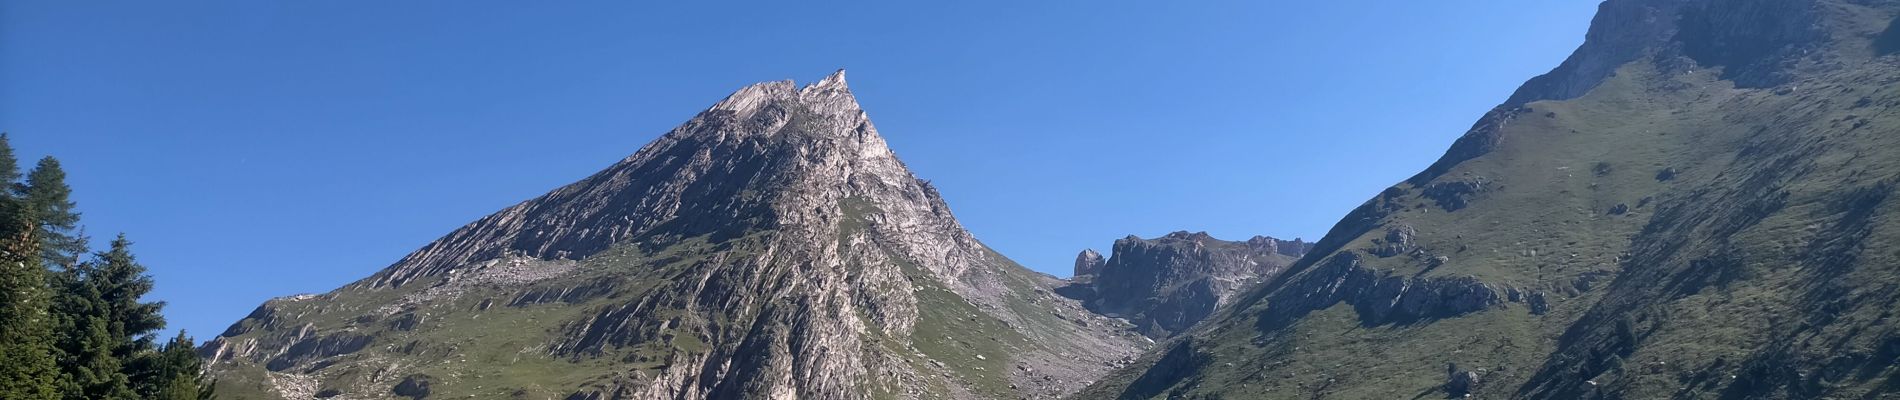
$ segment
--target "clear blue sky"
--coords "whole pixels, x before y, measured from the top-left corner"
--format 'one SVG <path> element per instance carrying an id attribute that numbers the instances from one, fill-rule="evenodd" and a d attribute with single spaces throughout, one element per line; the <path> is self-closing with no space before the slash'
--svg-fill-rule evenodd
<path id="1" fill-rule="evenodd" d="M 1130 234 L 1153 236 L 1176 230 L 1204 230 L 1227 240 L 1262 235 L 1315 240 L 1349 209 L 1430 163 L 1475 120 L 1524 80 L 1557 65 L 1580 41 L 1597 2 L 1585 0 L 1106 2 L 814 2 L 184 1 L 10 1 L 0 2 L 0 129 L 10 132 L 24 160 L 51 154 L 65 161 L 88 229 L 99 241 L 126 231 L 154 276 L 172 326 L 208 339 L 269 297 L 325 291 L 372 273 L 453 228 L 608 166 L 743 84 L 780 79 L 815 80 L 837 68 L 849 68 L 853 88 L 896 152 L 922 177 L 936 183 L 962 221 L 987 244 L 1035 269 L 1066 277 L 1075 252 Z"/>

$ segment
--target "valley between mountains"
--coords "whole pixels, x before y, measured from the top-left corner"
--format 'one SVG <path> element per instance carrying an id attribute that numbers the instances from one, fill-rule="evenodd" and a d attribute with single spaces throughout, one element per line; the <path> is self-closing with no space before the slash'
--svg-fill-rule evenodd
<path id="1" fill-rule="evenodd" d="M 1081 250 L 1069 279 L 1033 272 L 991 249 L 959 223 L 937 190 L 901 162 L 853 95 L 842 70 L 807 85 L 781 80 L 747 85 L 601 172 L 466 224 L 376 273 L 330 292 L 272 299 L 199 348 L 222 396 L 243 399 L 1401 399 L 1456 398 L 1593 399 L 1879 399 L 1900 397 L 1900 233 L 1893 195 L 1900 165 L 1900 0 L 1611 0 L 1603 2 L 1583 45 L 1550 73 L 1530 79 L 1415 176 L 1370 197 L 1317 242 L 1259 236 L 1235 242 L 1192 231 L 1103 241 L 1109 251 Z"/>

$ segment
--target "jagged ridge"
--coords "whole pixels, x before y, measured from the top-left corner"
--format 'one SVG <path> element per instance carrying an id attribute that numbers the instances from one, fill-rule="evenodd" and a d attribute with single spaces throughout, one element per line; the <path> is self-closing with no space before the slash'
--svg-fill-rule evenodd
<path id="1" fill-rule="evenodd" d="M 1134 323 L 1138 330 L 1153 338 L 1166 338 L 1191 327 L 1225 304 L 1242 289 L 1276 276 L 1308 250 L 1310 245 L 1301 240 L 1285 241 L 1258 235 L 1243 242 L 1217 240 L 1205 232 L 1178 231 L 1153 239 L 1144 239 L 1131 235 L 1113 243 L 1111 258 L 1104 259 L 1091 249 L 1079 253 L 1072 283 L 1056 290 L 1059 294 L 1082 301 L 1092 311 L 1111 317 L 1124 318 Z"/>

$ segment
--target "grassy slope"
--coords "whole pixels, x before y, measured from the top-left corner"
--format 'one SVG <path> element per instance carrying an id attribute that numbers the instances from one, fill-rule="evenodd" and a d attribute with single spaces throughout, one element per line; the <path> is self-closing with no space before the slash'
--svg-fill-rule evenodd
<path id="1" fill-rule="evenodd" d="M 616 306 L 665 284 L 669 274 L 697 262 L 713 248 L 702 241 L 690 241 L 654 254 L 645 254 L 635 246 L 624 246 L 582 261 L 576 269 L 583 272 L 534 284 L 528 288 L 488 286 L 474 288 L 448 301 L 433 301 L 413 312 L 423 317 L 413 330 L 397 330 L 386 320 L 370 320 L 358 318 L 405 295 L 421 292 L 436 282 L 419 282 L 400 289 L 366 291 L 345 289 L 326 299 L 279 303 L 279 313 L 311 325 L 316 332 L 350 331 L 375 336 L 373 343 L 363 351 L 336 357 L 336 365 L 322 369 L 316 388 L 340 390 L 351 397 L 387 396 L 390 377 L 383 367 L 396 364 L 402 375 L 423 374 L 435 377 L 432 397 L 527 398 L 561 397 L 586 384 L 609 379 L 617 374 L 658 367 L 671 352 L 704 352 L 706 345 L 690 334 L 675 335 L 670 342 L 645 344 L 600 357 L 574 360 L 550 357 L 547 348 L 566 323 L 591 316 L 604 307 Z M 504 303 L 530 288 L 574 286 L 593 279 L 611 278 L 623 276 L 619 292 L 577 304 L 539 304 L 511 308 Z M 278 399 L 266 389 L 269 381 L 261 365 L 241 361 L 217 366 L 220 394 L 229 398 Z M 487 310 L 477 310 L 483 301 L 494 302 Z M 632 363 L 614 363 L 615 359 L 632 359 Z"/>
<path id="2" fill-rule="evenodd" d="M 1540 103 L 1506 128 L 1509 139 L 1493 156 L 1458 166 L 1447 177 L 1481 176 L 1502 184 L 1465 209 L 1447 213 L 1426 198 L 1415 198 L 1411 207 L 1388 218 L 1389 223 L 1416 227 L 1419 245 L 1451 259 L 1443 266 L 1431 269 L 1407 257 L 1366 257 L 1368 265 L 1400 275 L 1469 275 L 1526 288 L 1565 285 L 1581 273 L 1616 270 L 1616 259 L 1640 225 L 1642 209 L 1625 216 L 1606 215 L 1609 208 L 1622 201 L 1634 207 L 1640 198 L 1661 189 L 1653 176 L 1677 145 L 1630 147 L 1630 143 L 1655 142 L 1678 121 L 1647 96 L 1610 96 L 1635 90 L 1608 90 L 1568 104 Z M 1246 323 L 1239 329 L 1218 329 L 1204 336 L 1212 364 L 1187 393 L 1218 393 L 1231 396 L 1302 397 L 1318 392 L 1341 398 L 1411 398 L 1435 390 L 1444 380 L 1446 363 L 1485 368 L 1492 379 L 1527 376 L 1539 356 L 1551 350 L 1566 321 L 1594 298 L 1594 293 L 1581 293 L 1578 299 L 1555 299 L 1552 313 L 1532 316 L 1526 307 L 1512 306 L 1457 318 L 1410 325 L 1361 326 L 1352 308 L 1343 304 L 1312 314 L 1266 341 Z M 1377 230 L 1346 245 L 1348 249 L 1369 247 L 1384 231 Z M 1594 171 L 1597 163 L 1611 164 L 1611 173 L 1599 177 Z M 1648 113 L 1653 118 L 1604 118 L 1628 113 Z M 1632 85 L 1636 83 L 1621 79 L 1608 85 Z"/>
<path id="3" fill-rule="evenodd" d="M 1021 396 L 1012 385 L 1008 375 L 1020 356 L 1034 350 L 1060 350 L 1061 344 L 1031 340 L 1028 335 L 1057 336 L 1077 330 L 1075 325 L 1052 314 L 1044 300 L 1037 297 L 1040 275 L 993 251 L 985 249 L 992 264 L 998 266 L 998 278 L 1007 290 L 1003 295 L 1004 304 L 1026 324 L 1014 326 L 977 307 L 945 286 L 929 272 L 896 257 L 890 259 L 916 287 L 918 316 L 910 338 L 875 337 L 870 342 L 888 352 L 902 357 L 924 375 L 939 378 L 928 381 L 929 390 L 918 395 L 925 399 L 952 398 L 957 394 L 966 393 L 983 398 L 1015 398 Z M 843 205 L 845 221 L 841 230 L 840 242 L 863 229 L 865 215 L 878 212 L 875 208 L 855 199 L 847 199 Z M 879 398 L 895 398 L 894 394 L 879 388 Z M 910 343 L 910 349 L 902 348 L 905 342 Z"/>
<path id="4" fill-rule="evenodd" d="M 1818 237 L 1841 226 L 1841 201 L 1856 190 L 1899 176 L 1897 96 L 1891 67 L 1876 65 L 1793 84 L 1793 91 L 1735 89 L 1712 71 L 1663 74 L 1639 61 L 1581 99 L 1529 104 L 1532 111 L 1512 120 L 1497 151 L 1457 166 L 1438 180 L 1483 176 L 1496 184 L 1461 211 L 1445 212 L 1424 198 L 1380 222 L 1415 226 L 1420 245 L 1450 259 L 1443 267 L 1431 268 L 1407 257 L 1367 257 L 1367 265 L 1399 275 L 1474 276 L 1488 282 L 1562 292 L 1585 273 L 1638 271 L 1573 294 L 1552 296 L 1552 312 L 1538 317 L 1516 304 L 1459 317 L 1404 325 L 1364 326 L 1344 304 L 1318 311 L 1288 326 L 1256 331 L 1253 321 L 1265 303 L 1191 336 L 1200 359 L 1191 375 L 1164 389 L 1126 391 L 1148 368 L 1126 369 L 1076 398 L 1211 396 L 1234 398 L 1440 398 L 1449 362 L 1483 375 L 1479 397 L 1620 395 L 1632 398 L 1759 396 L 1784 389 L 1738 389 L 1750 380 L 1775 381 L 1773 374 L 1821 374 L 1832 363 L 1853 367 L 1805 392 L 1856 396 L 1878 385 L 1894 386 L 1891 368 L 1868 360 L 1889 360 L 1893 322 L 1885 322 L 1899 275 L 1891 269 L 1900 253 L 1884 245 L 1860 253 L 1852 272 L 1837 277 L 1834 302 L 1814 301 L 1812 257 Z M 1747 187 L 1747 177 L 1776 173 L 1787 204 L 1729 236 L 1712 232 L 1748 210 L 1703 213 L 1717 216 L 1680 229 L 1680 217 L 1657 218 L 1659 210 L 1737 209 L 1749 206 L 1745 192 L 1729 197 L 1710 195 Z M 1631 247 L 1671 236 L 1696 238 L 1669 251 L 1704 255 L 1703 259 L 1635 258 Z M 1875 204 L 1863 246 L 1895 242 L 1896 233 L 1884 223 L 1893 203 Z M 1605 388 L 1597 392 L 1519 389 L 1536 381 L 1574 388 L 1590 378 Z M 1842 308 L 1844 322 L 1825 326 L 1801 323 L 1828 306 Z M 1754 160 L 1779 156 L 1808 162 L 1785 174 Z M 1712 272 L 1694 269 L 1715 254 L 1733 254 L 1741 261 Z M 1672 291 L 1672 281 L 1723 280 L 1714 290 Z M 1794 141 L 1825 143 L 1812 153 L 1781 155 Z M 1347 250 L 1368 248 L 1384 231 L 1377 229 L 1345 245 Z M 1639 345 L 1611 348 L 1618 330 L 1633 331 Z M 1673 181 L 1658 181 L 1657 172 L 1671 167 L 1681 172 Z M 1632 207 L 1625 216 L 1607 213 L 1617 203 Z M 1155 353 L 1143 361 L 1151 366 L 1163 357 Z"/>
<path id="5" fill-rule="evenodd" d="M 351 287 L 308 300 L 274 302 L 279 318 L 295 321 L 287 330 L 307 324 L 319 333 L 354 332 L 375 337 L 365 350 L 333 357 L 334 365 L 320 369 L 308 390 L 339 389 L 346 398 L 387 397 L 393 381 L 415 373 L 433 377 L 432 398 L 559 398 L 579 388 L 611 382 L 643 381 L 676 354 L 698 354 L 709 346 L 690 331 L 581 358 L 550 356 L 549 345 L 568 333 L 566 326 L 632 300 L 658 294 L 684 271 L 698 267 L 715 253 L 742 260 L 760 234 L 715 245 L 697 237 L 653 252 L 628 244 L 578 262 L 573 273 L 526 286 L 490 285 L 469 288 L 456 296 L 438 296 L 418 308 L 375 320 L 361 317 L 433 287 L 440 279 L 416 282 L 397 289 L 363 290 Z M 923 398 L 949 398 L 962 393 L 990 399 L 1019 397 L 1008 378 L 1018 355 L 1062 343 L 1037 343 L 1023 333 L 1071 332 L 1077 328 L 1037 303 L 1038 275 L 991 251 L 991 263 L 1000 266 L 1005 302 L 1026 324 L 1014 327 L 960 297 L 927 272 L 893 255 L 887 260 L 915 284 L 919 314 L 911 336 L 890 338 L 873 329 L 864 345 L 871 350 L 900 357 L 923 378 L 928 389 Z M 237 399 L 272 399 L 272 381 L 292 378 L 285 374 L 266 373 L 263 364 L 242 360 L 215 365 L 222 395 Z M 614 292 L 572 304 L 556 302 L 513 307 L 506 305 L 512 298 L 534 289 L 583 287 L 602 280 L 613 282 Z M 839 241 L 849 246 L 851 236 L 863 233 L 867 214 L 879 212 L 861 201 L 847 200 Z M 865 390 L 875 398 L 896 398 L 894 382 L 865 382 Z M 396 329 L 391 322 L 411 313 L 421 317 L 413 329 Z M 662 308 L 644 318 L 700 317 Z M 233 342 L 266 334 L 261 330 L 232 338 Z M 730 321 L 701 321 L 713 326 L 731 326 Z M 485 311 L 482 302 L 493 302 Z"/>

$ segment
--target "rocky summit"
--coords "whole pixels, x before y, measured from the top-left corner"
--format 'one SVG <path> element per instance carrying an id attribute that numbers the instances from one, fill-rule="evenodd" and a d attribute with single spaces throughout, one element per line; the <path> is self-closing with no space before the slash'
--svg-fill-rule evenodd
<path id="1" fill-rule="evenodd" d="M 1136 355 L 1148 343 L 1127 324 L 1089 312 L 1079 302 L 1052 294 L 1064 282 L 1023 268 L 979 242 L 957 222 L 934 187 L 912 175 L 885 144 L 839 72 L 802 88 L 787 80 L 746 86 L 640 150 L 597 174 L 465 225 L 371 276 L 325 294 L 272 299 L 201 348 L 224 396 L 238 398 L 882 399 L 1054 398 L 1071 393 Z"/>
<path id="2" fill-rule="evenodd" d="M 1900 202 L 1893 201 L 1900 169 L 1900 2 L 1888 0 L 1610 0 L 1603 2 L 1583 45 L 1556 69 L 1532 80 L 1483 117 L 1432 166 L 1373 197 L 1346 216 L 1304 258 L 1203 323 L 1080 394 L 1078 398 L 1161 399 L 1406 399 L 1455 397 L 1549 399 L 1883 399 L 1900 391 L 1900 322 L 1893 314 L 1900 299 Z"/>
<path id="3" fill-rule="evenodd" d="M 1165 338 L 1186 330 L 1212 314 L 1244 288 L 1277 276 L 1308 250 L 1311 245 L 1301 240 L 1285 241 L 1259 235 L 1243 242 L 1218 240 L 1204 232 L 1192 233 L 1181 231 L 1153 239 L 1142 239 L 1132 235 L 1114 242 L 1110 258 L 1105 259 L 1091 248 L 1078 254 L 1072 284 L 1057 289 L 1057 293 L 1082 301 L 1089 310 L 1108 316 L 1128 320 L 1144 334 L 1156 339 Z"/>

